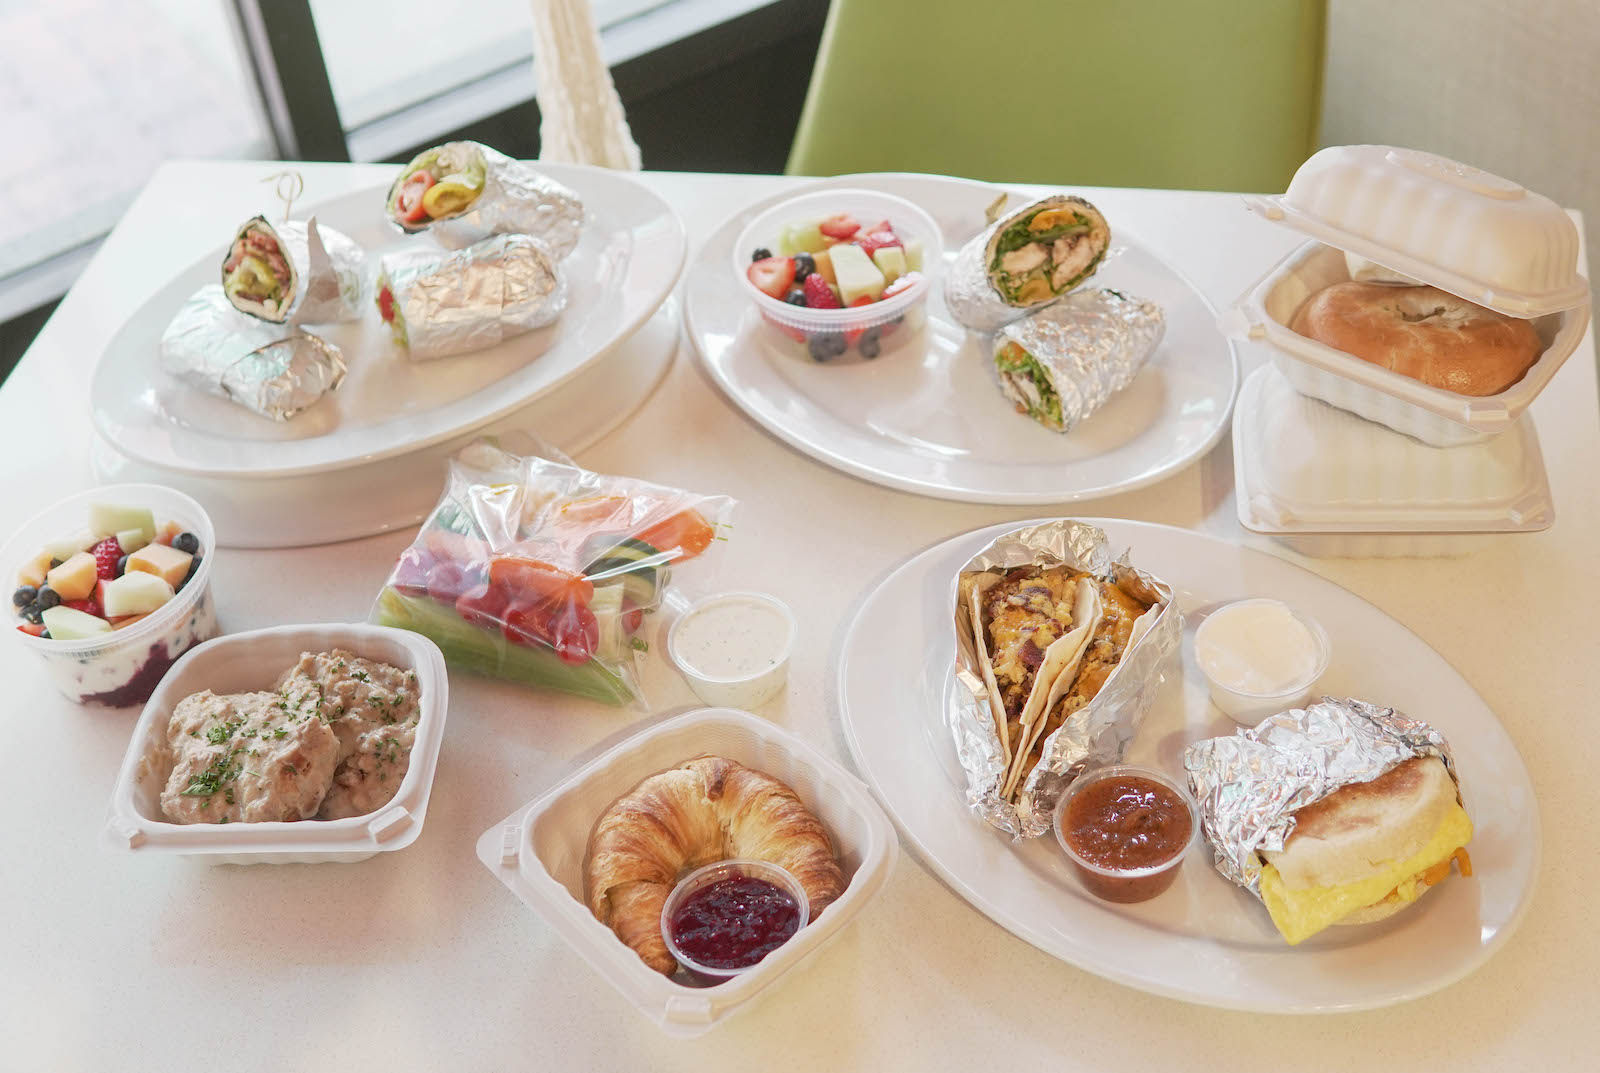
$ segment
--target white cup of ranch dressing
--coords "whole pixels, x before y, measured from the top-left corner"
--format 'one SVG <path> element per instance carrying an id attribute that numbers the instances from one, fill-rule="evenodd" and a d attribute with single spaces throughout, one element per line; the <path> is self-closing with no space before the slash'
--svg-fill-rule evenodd
<path id="1" fill-rule="evenodd" d="M 1227 604 L 1210 613 L 1194 633 L 1195 660 L 1208 680 L 1212 702 L 1235 721 L 1252 726 L 1268 716 L 1302 706 L 1329 665 L 1331 643 L 1318 623 L 1286 604 L 1275 599 L 1248 599 Z"/>
<path id="2" fill-rule="evenodd" d="M 733 592 L 708 597 L 693 604 L 670 626 L 667 637 L 667 652 L 698 697 L 709 705 L 751 709 L 773 698 L 786 684 L 789 659 L 797 629 L 796 621 L 788 606 L 770 595 L 754 592 Z"/>

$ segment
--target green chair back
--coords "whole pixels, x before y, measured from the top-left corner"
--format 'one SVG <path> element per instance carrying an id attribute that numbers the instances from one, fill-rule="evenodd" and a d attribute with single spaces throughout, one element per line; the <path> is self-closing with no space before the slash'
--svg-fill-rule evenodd
<path id="1" fill-rule="evenodd" d="M 787 170 L 792 174 L 827 175 L 863 171 L 916 171 L 1059 185 L 1101 185 L 1279 192 L 1315 146 L 1324 38 L 1324 0 L 990 0 L 833 0 Z"/>

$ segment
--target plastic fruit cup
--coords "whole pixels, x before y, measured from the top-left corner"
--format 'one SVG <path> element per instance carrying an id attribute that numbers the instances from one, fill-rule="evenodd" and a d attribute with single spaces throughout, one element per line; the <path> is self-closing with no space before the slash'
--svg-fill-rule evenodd
<path id="1" fill-rule="evenodd" d="M 1212 702 L 1233 720 L 1252 727 L 1270 715 L 1300 707 L 1307 701 L 1315 684 L 1327 670 L 1331 655 L 1331 644 L 1323 628 L 1314 620 L 1283 602 L 1267 598 L 1259 598 L 1232 602 L 1210 613 L 1196 630 L 1194 641 L 1196 661 L 1207 680 Z M 1201 655 L 1205 647 L 1214 642 L 1234 610 L 1263 605 L 1275 605 L 1288 611 L 1307 631 L 1315 648 L 1312 669 L 1308 675 L 1280 690 L 1269 692 L 1252 692 L 1214 677 Z"/>
<path id="2" fill-rule="evenodd" d="M 1087 890 L 1104 900 L 1121 903 L 1141 902 L 1155 897 L 1170 887 L 1175 880 L 1184 860 L 1199 840 L 1200 830 L 1198 806 L 1188 789 L 1158 770 L 1134 765 L 1114 765 L 1087 772 L 1077 777 L 1062 795 L 1054 811 L 1054 829 L 1058 843 L 1074 867 Z M 1158 784 L 1172 790 L 1188 813 L 1189 836 L 1177 852 L 1156 864 L 1141 868 L 1109 868 L 1086 860 L 1074 847 L 1069 836 L 1065 834 L 1063 821 L 1074 799 L 1094 785 L 1116 776 L 1135 776 Z"/>
<path id="3" fill-rule="evenodd" d="M 42 639 L 13 628 L 7 631 L 40 657 L 55 687 L 76 703 L 120 707 L 145 703 L 171 665 L 188 649 L 218 633 L 210 586 L 211 563 L 215 552 L 215 536 L 211 520 L 195 500 L 170 488 L 149 484 L 121 484 L 99 487 L 62 499 L 23 524 L 0 552 L 0 565 L 7 573 L 6 580 L 14 583 L 16 569 L 41 547 L 87 526 L 89 504 L 99 502 L 152 509 L 158 524 L 170 520 L 198 537 L 202 561 L 195 575 L 172 600 L 137 623 L 83 640 Z M 12 610 L 12 627 L 21 623 Z"/>
<path id="4" fill-rule="evenodd" d="M 897 348 L 923 325 L 928 291 L 942 266 L 943 242 L 939 226 L 927 212 L 908 200 L 875 191 L 842 187 L 824 189 L 785 200 L 755 215 L 742 231 L 733 249 L 731 266 L 737 280 L 784 349 L 813 363 L 811 344 L 814 338 L 836 336 L 845 346 L 825 360 L 831 364 L 877 359 Z M 750 282 L 747 273 L 755 248 L 767 248 L 777 253 L 780 233 L 786 224 L 820 218 L 849 212 L 865 227 L 887 220 L 904 243 L 921 242 L 922 252 L 921 280 L 888 299 L 852 308 L 818 309 L 792 305 L 763 293 Z M 870 359 L 859 348 L 868 331 L 874 333 L 880 350 Z"/>
<path id="5" fill-rule="evenodd" d="M 709 705 L 748 709 L 761 705 L 779 693 L 786 683 L 789 660 L 798 627 L 789 607 L 770 595 L 754 592 L 733 592 L 707 597 L 690 606 L 668 629 L 667 652 L 698 697 Z"/>
<path id="6" fill-rule="evenodd" d="M 741 876 L 763 880 L 790 894 L 797 906 L 798 916 L 795 935 L 809 924 L 809 904 L 805 889 L 792 874 L 782 867 L 764 861 L 749 859 L 730 859 L 701 867 L 685 875 L 676 885 L 664 902 L 661 917 L 661 931 L 669 952 L 689 975 L 701 983 L 714 985 L 725 981 L 760 964 L 759 960 L 737 968 L 715 968 L 704 965 L 684 953 L 678 945 L 671 926 L 671 921 L 684 901 L 697 892 L 721 880 Z"/>

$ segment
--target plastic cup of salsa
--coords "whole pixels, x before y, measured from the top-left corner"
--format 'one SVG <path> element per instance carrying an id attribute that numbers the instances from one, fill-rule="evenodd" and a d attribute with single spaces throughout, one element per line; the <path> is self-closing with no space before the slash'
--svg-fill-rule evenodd
<path id="1" fill-rule="evenodd" d="M 1187 788 L 1158 770 L 1134 765 L 1116 765 L 1085 772 L 1073 781 L 1058 801 L 1053 818 L 1056 838 L 1088 891 L 1105 900 L 1122 903 L 1140 902 L 1155 897 L 1172 885 L 1185 858 L 1200 839 L 1198 806 Z"/>
<path id="2" fill-rule="evenodd" d="M 809 906 L 804 887 L 785 868 L 759 860 L 731 859 L 704 866 L 681 878 L 664 902 L 661 917 L 662 934 L 669 951 L 689 976 L 704 985 L 721 983 L 757 965 L 766 955 L 803 929 L 809 921 Z M 723 936 L 729 940 L 729 956 L 714 959 L 703 951 L 703 943 L 693 943 L 695 937 L 678 932 L 683 909 L 703 897 L 715 885 L 740 880 L 756 880 L 769 885 L 793 902 L 795 924 L 787 935 L 757 925 L 755 938 L 740 935 L 742 922 L 733 915 Z M 700 958 L 690 951 L 701 951 Z"/>

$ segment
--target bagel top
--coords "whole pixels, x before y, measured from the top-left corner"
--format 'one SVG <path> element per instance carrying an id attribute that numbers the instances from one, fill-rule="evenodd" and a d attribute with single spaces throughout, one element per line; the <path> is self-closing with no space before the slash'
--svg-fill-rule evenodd
<path id="1" fill-rule="evenodd" d="M 1310 296 L 1297 311 L 1290 326 L 1297 333 L 1429 385 L 1462 395 L 1483 396 L 1498 394 L 1516 383 L 1539 357 L 1544 345 L 1531 323 L 1477 305 L 1435 287 L 1345 281 L 1330 286 Z"/>

